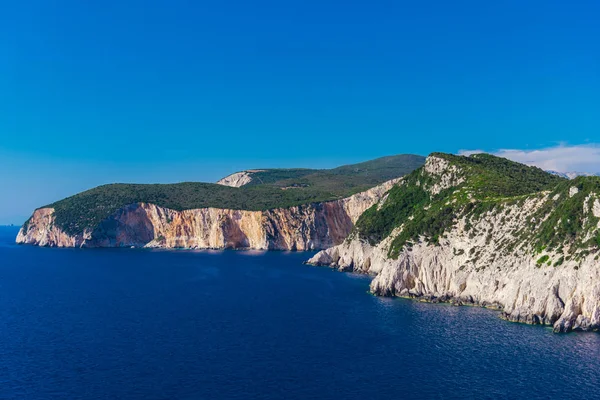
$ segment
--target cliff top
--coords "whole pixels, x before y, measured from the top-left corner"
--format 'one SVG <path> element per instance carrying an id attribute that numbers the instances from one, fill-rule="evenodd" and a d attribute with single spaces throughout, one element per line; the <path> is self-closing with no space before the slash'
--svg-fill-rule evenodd
<path id="1" fill-rule="evenodd" d="M 390 179 L 402 176 L 421 166 L 425 160 L 423 156 L 409 155 L 397 155 L 357 164 L 344 166 L 328 170 L 304 170 L 300 169 L 282 170 L 252 170 L 267 183 L 258 181 L 241 187 L 231 187 L 217 184 L 197 182 L 188 182 L 173 184 L 112 184 L 100 186 L 80 193 L 46 206 L 54 208 L 55 224 L 68 233 L 80 233 L 86 228 L 95 226 L 123 206 L 143 202 L 177 210 L 195 209 L 208 207 L 250 210 L 264 210 L 339 199 L 368 189 Z"/>
<path id="2" fill-rule="evenodd" d="M 480 153 L 467 156 L 460 156 L 442 153 L 431 153 L 428 164 L 433 163 L 435 159 L 441 159 L 457 169 L 457 173 L 464 181 L 462 186 L 474 196 L 480 198 L 520 196 L 533 193 L 553 187 L 566 179 L 555 175 L 533 166 L 529 166 L 503 158 L 484 153 Z"/>

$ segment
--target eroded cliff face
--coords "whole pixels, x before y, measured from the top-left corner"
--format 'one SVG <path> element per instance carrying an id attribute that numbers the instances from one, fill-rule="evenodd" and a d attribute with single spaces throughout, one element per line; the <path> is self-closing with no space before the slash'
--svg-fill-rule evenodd
<path id="1" fill-rule="evenodd" d="M 74 236 L 69 235 L 64 232 L 54 224 L 54 208 L 41 208 L 36 210 L 26 224 L 19 231 L 16 239 L 16 243 L 28 243 L 41 246 L 60 247 L 79 247 L 85 239 L 90 237 L 90 232 L 87 230 L 78 235 Z"/>
<path id="2" fill-rule="evenodd" d="M 190 248 L 236 248 L 290 250 L 311 250 L 327 248 L 340 243 L 346 238 L 360 215 L 383 197 L 386 192 L 401 179 L 395 179 L 366 191 L 341 200 L 263 211 L 251 211 L 211 208 L 177 211 L 146 203 L 132 204 L 124 207 L 95 227 L 74 235 L 67 234 L 54 224 L 53 208 L 37 209 L 26 225 L 22 227 L 17 237 L 17 243 L 59 247 L 131 247 Z"/>
<path id="3" fill-rule="evenodd" d="M 501 309 L 504 318 L 517 322 L 553 325 L 555 331 L 561 332 L 573 330 L 600 330 L 600 275 L 597 261 L 591 255 L 580 261 L 569 261 L 560 266 L 538 265 L 535 259 L 527 255 L 515 256 L 505 256 L 494 254 L 493 248 L 478 253 L 482 259 L 475 263 L 469 263 L 469 255 L 481 250 L 482 246 L 475 243 L 467 245 L 464 237 L 458 229 L 438 246 L 432 246 L 420 243 L 408 251 L 402 252 L 397 259 L 388 259 L 386 246 L 374 246 L 355 240 L 318 253 L 308 262 L 318 265 L 328 265 L 341 270 L 368 273 L 375 275 L 371 285 L 371 292 L 377 295 L 388 296 L 413 297 L 436 302 L 440 301 L 461 304 L 473 304 Z"/>
<path id="4" fill-rule="evenodd" d="M 317 265 L 326 265 L 345 271 L 353 271 L 375 275 L 370 287 L 372 293 L 383 296 L 413 297 L 429 301 L 479 305 L 501 309 L 503 317 L 511 321 L 552 325 L 556 331 L 585 330 L 600 330 L 600 268 L 594 254 L 580 260 L 565 261 L 560 265 L 537 264 L 539 259 L 524 251 L 511 255 L 496 252 L 496 245 L 511 233 L 510 229 L 503 229 L 500 223 L 502 216 L 485 216 L 478 225 L 479 229 L 491 231 L 491 239 L 484 235 L 472 239 L 464 229 L 464 220 L 437 245 L 417 243 L 409 250 L 403 251 L 397 259 L 388 258 L 388 240 L 374 247 L 356 238 L 317 254 L 308 262 Z M 555 262 L 562 256 L 551 252 L 549 259 Z M 511 210 L 515 219 L 519 219 L 519 210 Z"/>
<path id="5" fill-rule="evenodd" d="M 385 239 L 374 246 L 354 236 L 341 244 L 317 253 L 307 263 L 332 267 L 340 270 L 367 273 L 374 276 L 370 286 L 371 292 L 376 295 L 418 298 L 427 301 L 478 305 L 500 309 L 503 317 L 511 321 L 551 325 L 557 333 L 575 330 L 600 330 L 600 263 L 596 252 L 582 253 L 581 257 L 568 258 L 568 247 L 553 251 L 536 252 L 527 241 L 519 241 L 518 235 L 526 229 L 536 211 L 545 204 L 549 194 L 543 193 L 517 204 L 508 205 L 500 211 L 487 211 L 476 219 L 464 217 L 457 219 L 451 229 L 435 244 L 420 240 L 404 248 L 396 259 L 389 257 L 390 244 L 403 229 L 399 226 Z M 443 184 L 432 187 L 430 191 L 438 191 L 441 186 L 448 187 L 458 172 L 450 169 L 446 163 L 435 165 L 429 161 L 429 170 L 442 175 L 450 171 L 450 176 L 442 180 Z M 600 201 L 598 196 L 589 196 L 583 203 L 583 214 L 600 218 Z M 573 188 L 568 195 L 572 197 L 577 192 Z M 517 241 L 517 246 L 506 246 Z"/>

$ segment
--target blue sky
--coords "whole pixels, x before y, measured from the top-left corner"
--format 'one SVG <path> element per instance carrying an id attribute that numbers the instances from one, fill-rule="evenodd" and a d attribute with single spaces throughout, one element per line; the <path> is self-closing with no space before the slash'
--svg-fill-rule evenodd
<path id="1" fill-rule="evenodd" d="M 596 1 L 384 1 L 113 1 L 22 1 L 3 5 L 0 26 L 0 114 L 0 223 L 21 223 L 34 208 L 99 184 L 114 182 L 142 182 L 213 181 L 236 170 L 263 167 L 327 167 L 398 153 L 458 152 L 464 150 L 500 151 L 507 149 L 528 153 L 539 149 L 595 148 L 600 139 L 600 3 Z M 563 168 L 589 167 L 569 164 Z"/>

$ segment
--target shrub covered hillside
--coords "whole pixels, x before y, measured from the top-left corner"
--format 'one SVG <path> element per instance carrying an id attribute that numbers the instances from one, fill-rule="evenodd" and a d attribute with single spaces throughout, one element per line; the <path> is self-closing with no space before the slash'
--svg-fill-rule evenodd
<path id="1" fill-rule="evenodd" d="M 264 210 L 338 199 L 366 190 L 387 180 L 405 175 L 422 165 L 426 159 L 422 156 L 408 155 L 398 155 L 329 170 L 291 169 L 261 170 L 260 175 L 262 182 L 237 188 L 208 183 L 192 182 L 172 184 L 112 184 L 100 186 L 64 199 L 47 206 L 55 209 L 55 224 L 68 234 L 75 234 L 81 232 L 86 228 L 95 226 L 124 206 L 142 202 L 177 210 L 193 209 L 207 207 L 250 210 Z"/>
<path id="2" fill-rule="evenodd" d="M 541 204 L 532 216 L 521 224 L 522 228 L 515 233 L 513 241 L 507 240 L 499 251 L 513 251 L 526 248 L 530 251 L 538 252 L 547 251 L 565 252 L 573 257 L 581 257 L 600 246 L 600 232 L 597 227 L 600 220 L 600 177 L 580 177 L 571 181 L 548 173 L 538 168 L 531 167 L 487 154 L 478 154 L 467 157 L 438 153 L 433 153 L 424 166 L 407 175 L 401 184 L 393 188 L 383 202 L 367 210 L 357 221 L 354 234 L 374 245 L 392 234 L 388 255 L 395 259 L 402 250 L 416 241 L 424 240 L 435 246 L 446 232 L 454 227 L 459 220 L 464 218 L 466 230 L 470 229 L 472 221 L 487 213 L 499 213 L 508 206 L 521 206 L 529 199 L 537 199 Z"/>
<path id="3" fill-rule="evenodd" d="M 366 187 L 374 186 L 385 181 L 406 175 L 423 164 L 426 159 L 421 156 L 408 154 L 384 157 L 356 164 L 346 165 L 331 169 L 274 169 L 254 170 L 251 174 L 253 180 L 244 186 L 257 186 L 268 185 L 280 188 L 309 187 L 322 190 L 341 190 L 352 185 Z"/>

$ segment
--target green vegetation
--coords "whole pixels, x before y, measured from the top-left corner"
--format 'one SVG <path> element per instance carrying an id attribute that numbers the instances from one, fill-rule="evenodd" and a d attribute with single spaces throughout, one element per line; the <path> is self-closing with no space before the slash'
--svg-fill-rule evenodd
<path id="1" fill-rule="evenodd" d="M 474 238 L 475 232 L 471 232 L 473 221 L 486 212 L 499 213 L 507 204 L 521 204 L 530 196 L 568 183 L 565 179 L 555 176 L 535 167 L 531 167 L 487 154 L 478 154 L 466 157 L 437 153 L 431 155 L 447 161 L 452 169 L 444 172 L 446 178 L 453 174 L 451 181 L 460 182 L 437 192 L 431 189 L 443 183 L 441 176 L 427 173 L 424 167 L 417 169 L 406 177 L 403 184 L 391 190 L 383 204 L 371 208 L 360 217 L 356 225 L 355 234 L 367 240 L 372 244 L 378 243 L 396 228 L 403 227 L 392 241 L 389 250 L 389 257 L 397 258 L 401 250 L 411 243 L 422 239 L 435 245 L 443 238 L 444 232 L 452 227 L 460 217 L 466 217 L 466 229 Z M 488 244 L 491 238 L 491 232 L 485 232 Z"/>
<path id="2" fill-rule="evenodd" d="M 539 267 L 544 264 L 548 262 L 549 260 L 549 255 L 544 255 L 537 260 L 536 265 Z"/>
<path id="3" fill-rule="evenodd" d="M 290 180 L 298 180 L 308 175 L 312 175 L 320 170 L 308 169 L 268 169 L 264 170 L 250 170 L 255 172 L 251 172 L 253 180 L 245 186 L 253 186 L 267 184 L 278 186 L 280 182 Z"/>
<path id="4" fill-rule="evenodd" d="M 376 244 L 391 233 L 393 229 L 406 221 L 412 214 L 423 210 L 423 206 L 428 202 L 429 198 L 428 193 L 418 186 L 409 184 L 393 187 L 388 193 L 388 197 L 384 206 L 379 210 L 377 204 L 367 210 L 362 214 L 356 227 L 356 231 L 361 237 L 365 238 L 372 244 Z"/>
<path id="5" fill-rule="evenodd" d="M 464 186 L 475 198 L 486 199 L 497 197 L 506 197 L 526 195 L 534 193 L 553 187 L 566 179 L 548 173 L 537 167 L 532 167 L 488 154 L 475 154 L 468 157 L 439 153 L 431 154 L 442 158 L 459 167 L 467 181 Z"/>
<path id="6" fill-rule="evenodd" d="M 562 256 L 555 262 L 554 262 L 553 266 L 556 267 L 562 265 L 565 259 L 564 256 Z"/>
<path id="7" fill-rule="evenodd" d="M 425 161 L 425 157 L 414 155 L 399 155 L 380 158 L 357 164 L 347 165 L 327 170 L 303 169 L 267 169 L 252 173 L 252 181 L 246 187 L 267 185 L 281 188 L 285 187 L 289 188 L 308 187 L 315 189 L 327 191 L 342 191 L 356 187 L 365 188 L 375 186 L 385 181 L 406 175 L 422 165 Z"/>
<path id="8" fill-rule="evenodd" d="M 55 223 L 67 233 L 74 234 L 82 232 L 85 228 L 94 227 L 121 208 L 127 205 L 144 202 L 176 210 L 181 210 L 208 207 L 250 210 L 265 210 L 339 199 L 365 190 L 390 179 L 404 175 L 423 164 L 425 157 L 410 155 L 398 155 L 328 170 L 295 169 L 285 170 L 278 169 L 261 171 L 253 175 L 256 179 L 249 185 L 237 188 L 207 183 L 190 182 L 174 184 L 113 184 L 101 186 L 72 196 L 49 205 L 55 209 Z"/>
<path id="9" fill-rule="evenodd" d="M 545 205 L 538 211 L 534 217 L 536 221 L 542 221 L 535 231 L 535 243 L 538 248 L 545 246 L 555 249 L 561 247 L 565 242 L 573 245 L 569 246 L 573 252 L 579 249 L 592 246 L 600 247 L 600 243 L 598 239 L 599 231 L 589 241 L 585 241 L 588 232 L 598 226 L 599 218 L 594 216 L 590 211 L 592 205 L 589 201 L 596 198 L 591 194 L 600 194 L 600 177 L 578 177 L 570 181 L 563 182 L 554 189 Z M 570 192 L 572 187 L 578 188 L 578 192 L 571 197 Z M 535 225 L 535 221 L 529 225 Z M 584 204 L 587 198 L 588 203 Z"/>

